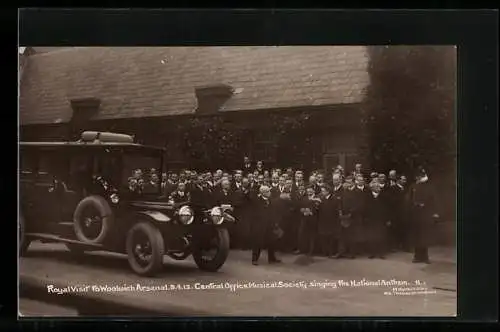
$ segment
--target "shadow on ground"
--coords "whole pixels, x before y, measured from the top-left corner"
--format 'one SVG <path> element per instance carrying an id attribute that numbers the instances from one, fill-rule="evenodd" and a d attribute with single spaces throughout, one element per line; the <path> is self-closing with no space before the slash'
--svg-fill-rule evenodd
<path id="1" fill-rule="evenodd" d="M 126 256 L 117 254 L 112 254 L 96 252 L 75 255 L 68 251 L 57 251 L 38 249 L 35 251 L 29 251 L 25 258 L 39 258 L 48 259 L 69 265 L 84 266 L 91 268 L 96 268 L 102 270 L 106 270 L 110 272 L 118 272 L 130 274 L 133 273 L 130 268 Z M 175 275 L 194 275 L 199 276 L 201 271 L 197 267 L 194 262 L 189 261 L 188 264 L 179 262 L 165 258 L 163 268 L 155 277 L 155 279 Z"/>

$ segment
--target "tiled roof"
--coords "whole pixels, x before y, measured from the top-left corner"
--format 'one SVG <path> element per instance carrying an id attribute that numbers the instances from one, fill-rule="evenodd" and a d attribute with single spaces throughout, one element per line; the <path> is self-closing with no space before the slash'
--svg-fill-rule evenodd
<path id="1" fill-rule="evenodd" d="M 36 54 L 30 57 L 23 79 L 20 102 L 20 124 L 68 122 L 72 114 L 70 99 L 92 97 L 101 99 L 101 107 L 96 119 L 106 119 L 186 114 L 195 112 L 197 104 L 195 94 L 195 87 L 219 83 L 230 84 L 235 90 L 234 94 L 224 105 L 221 111 L 232 111 L 350 103 L 360 102 L 364 95 L 364 89 L 369 81 L 367 70 L 368 56 L 365 46 L 316 46 L 238 47 L 89 47 L 84 48 L 76 47 L 48 53 Z"/>

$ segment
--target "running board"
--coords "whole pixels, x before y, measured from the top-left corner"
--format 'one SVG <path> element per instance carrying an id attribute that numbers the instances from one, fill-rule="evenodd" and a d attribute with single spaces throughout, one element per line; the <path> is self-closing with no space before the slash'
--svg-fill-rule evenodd
<path id="1" fill-rule="evenodd" d="M 56 235 L 44 233 L 26 233 L 25 236 L 33 238 L 39 240 L 48 240 L 56 242 L 70 243 L 88 246 L 91 247 L 100 248 L 104 247 L 100 244 L 94 244 L 72 239 L 64 238 Z"/>

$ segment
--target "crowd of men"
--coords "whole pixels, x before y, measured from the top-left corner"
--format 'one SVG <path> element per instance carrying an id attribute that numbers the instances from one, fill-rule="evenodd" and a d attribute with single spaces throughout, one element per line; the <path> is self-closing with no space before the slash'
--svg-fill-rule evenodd
<path id="1" fill-rule="evenodd" d="M 391 170 L 387 175 L 377 172 L 366 173 L 361 164 L 356 164 L 355 169 L 348 173 L 339 165 L 329 174 L 317 170 L 306 175 L 303 171 L 290 168 L 266 170 L 261 160 L 254 166 L 246 156 L 241 169 L 229 173 L 222 170 L 202 172 L 187 170 L 177 173 L 163 174 L 161 184 L 156 170 L 150 170 L 146 175 L 139 169 L 129 180 L 130 190 L 162 190 L 166 198 L 175 203 L 188 202 L 195 210 L 225 204 L 232 205 L 237 222 L 230 230 L 232 248 L 252 249 L 252 263 L 257 266 L 262 248 L 268 250 L 268 263 L 277 263 L 276 251 L 310 255 L 324 255 L 330 258 L 346 258 L 353 259 L 362 254 L 370 258 L 384 259 L 388 253 L 400 250 L 407 251 L 414 250 L 414 262 L 430 263 L 427 251 L 428 224 L 436 219 L 433 191 L 428 184 L 428 177 L 424 170 L 420 170 L 415 183 L 409 187 L 405 176 Z"/>

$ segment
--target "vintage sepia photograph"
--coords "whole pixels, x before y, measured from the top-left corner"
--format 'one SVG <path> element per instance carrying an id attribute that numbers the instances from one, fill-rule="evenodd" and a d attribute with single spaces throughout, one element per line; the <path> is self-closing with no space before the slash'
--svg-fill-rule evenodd
<path id="1" fill-rule="evenodd" d="M 153 316 L 158 317 L 262 317 L 457 316 L 456 206 L 457 202 L 457 132 L 456 128 L 457 50 L 453 45 L 386 46 L 382 45 L 330 46 L 26 47 L 19 47 L 19 198 L 18 203 L 19 317 Z"/>

